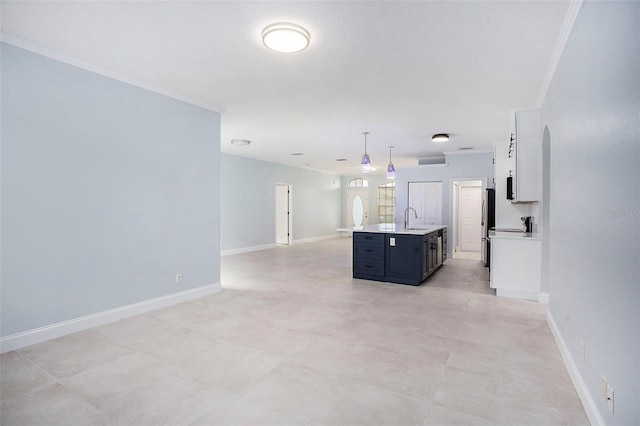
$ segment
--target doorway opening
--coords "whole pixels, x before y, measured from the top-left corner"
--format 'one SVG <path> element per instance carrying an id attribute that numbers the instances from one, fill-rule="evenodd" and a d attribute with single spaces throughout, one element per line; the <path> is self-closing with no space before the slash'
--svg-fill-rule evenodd
<path id="1" fill-rule="evenodd" d="M 289 245 L 292 241 L 292 185 L 285 183 L 276 183 L 276 244 L 281 245 Z"/>
<path id="2" fill-rule="evenodd" d="M 551 247 L 550 240 L 552 228 L 551 209 L 551 193 L 552 189 L 551 184 L 551 136 L 549 126 L 544 127 L 542 142 L 542 203 L 540 216 L 542 243 L 542 249 L 541 288 L 543 292 L 549 292 Z"/>
<path id="3" fill-rule="evenodd" d="M 452 258 L 475 260 L 479 261 L 482 260 L 482 237 L 483 233 L 482 224 L 483 206 L 485 194 L 486 183 L 486 179 L 456 179 L 452 181 L 452 205 L 451 236 L 453 249 L 452 252 Z"/>

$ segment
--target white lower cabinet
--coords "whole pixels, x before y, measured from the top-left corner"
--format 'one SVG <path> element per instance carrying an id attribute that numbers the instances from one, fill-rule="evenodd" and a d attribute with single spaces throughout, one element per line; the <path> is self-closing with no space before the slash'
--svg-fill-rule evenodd
<path id="1" fill-rule="evenodd" d="M 504 238 L 496 237 L 491 237 L 491 260 L 490 283 L 491 287 L 496 289 L 496 296 L 541 301 L 540 286 L 541 280 L 540 271 L 541 259 L 540 254 L 541 242 L 538 238 L 509 236 Z"/>

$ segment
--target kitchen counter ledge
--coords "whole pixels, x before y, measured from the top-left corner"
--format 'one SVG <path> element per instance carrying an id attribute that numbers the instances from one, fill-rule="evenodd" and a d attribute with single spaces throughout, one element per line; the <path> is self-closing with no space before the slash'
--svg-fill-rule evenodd
<path id="1" fill-rule="evenodd" d="M 502 239 L 517 240 L 536 241 L 540 241 L 540 233 L 511 232 L 503 232 L 490 230 L 488 237 L 492 239 Z"/>
<path id="2" fill-rule="evenodd" d="M 380 224 L 374 224 L 365 226 L 358 228 L 338 228 L 337 231 L 342 232 L 360 232 L 383 233 L 403 234 L 412 235 L 425 235 L 448 227 L 445 225 L 430 225 L 419 227 L 410 227 L 409 229 L 405 229 L 403 224 L 391 223 L 382 223 Z"/>

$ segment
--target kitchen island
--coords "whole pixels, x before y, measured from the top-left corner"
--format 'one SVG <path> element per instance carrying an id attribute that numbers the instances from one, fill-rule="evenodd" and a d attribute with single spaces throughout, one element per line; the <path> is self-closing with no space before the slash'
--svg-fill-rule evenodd
<path id="1" fill-rule="evenodd" d="M 379 224 L 365 226 L 359 229 L 339 229 L 339 231 L 353 232 L 353 278 L 412 285 L 419 285 L 430 275 L 438 269 L 446 259 L 447 227 L 439 225 L 427 226 L 420 228 L 406 228 L 402 225 L 394 224 Z"/>

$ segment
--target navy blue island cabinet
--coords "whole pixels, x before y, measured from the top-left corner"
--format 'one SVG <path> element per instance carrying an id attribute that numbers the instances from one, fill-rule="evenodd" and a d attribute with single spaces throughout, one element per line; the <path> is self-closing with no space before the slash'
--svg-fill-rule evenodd
<path id="1" fill-rule="evenodd" d="M 353 277 L 363 279 L 413 285 L 419 285 L 441 265 L 446 258 L 446 227 L 434 231 L 417 234 L 409 233 L 386 233 L 353 231 Z"/>

